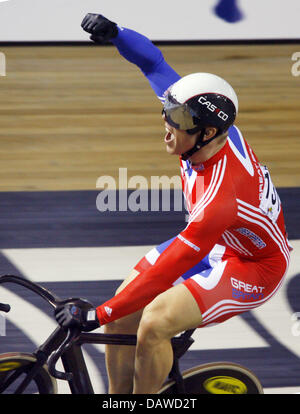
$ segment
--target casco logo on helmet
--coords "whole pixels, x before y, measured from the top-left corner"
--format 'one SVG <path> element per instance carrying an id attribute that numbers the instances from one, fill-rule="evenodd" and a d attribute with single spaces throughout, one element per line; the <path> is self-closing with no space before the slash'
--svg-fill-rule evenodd
<path id="1" fill-rule="evenodd" d="M 219 118 L 220 118 L 224 121 L 227 121 L 228 117 L 228 115 L 223 111 L 203 96 L 201 96 L 198 100 L 199 103 L 207 107 L 211 112 L 215 112 Z"/>

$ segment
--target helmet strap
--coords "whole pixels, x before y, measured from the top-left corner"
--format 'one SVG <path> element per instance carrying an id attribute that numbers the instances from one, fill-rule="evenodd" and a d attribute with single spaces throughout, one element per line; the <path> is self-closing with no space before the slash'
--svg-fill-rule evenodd
<path id="1" fill-rule="evenodd" d="M 181 159 L 185 161 L 189 159 L 193 154 L 199 150 L 204 146 L 210 142 L 212 142 L 210 141 L 216 137 L 214 137 L 206 141 L 203 141 L 205 133 L 205 128 L 202 128 L 194 146 L 189 150 L 181 155 Z"/>
<path id="2" fill-rule="evenodd" d="M 216 138 L 220 135 L 220 131 L 219 131 L 211 138 L 205 141 L 203 141 L 205 134 L 205 132 L 206 128 L 202 128 L 199 135 L 193 148 L 192 148 L 188 151 L 182 154 L 181 155 L 181 159 L 185 161 L 189 159 L 192 155 L 203 147 L 210 143 L 210 142 Z"/>

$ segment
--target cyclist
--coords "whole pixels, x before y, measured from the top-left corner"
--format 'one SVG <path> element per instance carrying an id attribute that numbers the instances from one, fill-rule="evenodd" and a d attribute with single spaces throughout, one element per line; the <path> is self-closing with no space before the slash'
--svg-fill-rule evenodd
<path id="1" fill-rule="evenodd" d="M 263 304 L 277 292 L 288 268 L 291 248 L 288 242 L 281 203 L 266 167 L 262 166 L 234 123 L 238 110 L 238 101 L 235 91 L 226 81 L 216 75 L 205 73 L 196 73 L 181 77 L 168 65 L 159 49 L 146 37 L 132 30 L 120 27 L 101 15 L 89 14 L 83 20 L 82 26 L 96 43 L 111 41 L 125 58 L 140 68 L 163 105 L 163 120 L 166 131 L 164 140 L 168 154 L 179 155 L 183 188 L 189 214 L 189 221 L 181 233 L 152 250 L 138 263 L 127 279 L 121 284 L 114 297 L 95 309 L 88 311 L 74 307 L 62 307 L 57 313 L 57 319 L 63 327 L 78 325 L 84 330 L 90 330 L 105 324 L 105 331 L 113 333 L 137 333 L 137 348 L 109 346 L 106 351 L 106 359 L 110 393 L 156 393 L 171 369 L 173 358 L 170 338 L 187 329 L 200 328 L 223 322 L 234 316 Z"/>

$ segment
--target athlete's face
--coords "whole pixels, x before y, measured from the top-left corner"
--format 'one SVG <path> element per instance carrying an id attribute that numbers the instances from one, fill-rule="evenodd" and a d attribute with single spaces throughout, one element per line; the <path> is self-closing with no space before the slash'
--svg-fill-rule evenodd
<path id="1" fill-rule="evenodd" d="M 164 117 L 163 117 L 165 125 L 166 135 L 165 133 L 164 141 L 166 144 L 166 149 L 169 154 L 174 154 L 179 155 L 184 153 L 189 150 L 194 146 L 196 142 L 197 134 L 193 135 L 189 135 L 186 131 L 174 128 L 166 121 Z"/>

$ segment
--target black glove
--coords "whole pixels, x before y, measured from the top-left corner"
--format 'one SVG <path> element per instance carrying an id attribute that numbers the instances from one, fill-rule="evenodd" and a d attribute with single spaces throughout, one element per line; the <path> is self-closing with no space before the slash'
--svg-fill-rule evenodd
<path id="1" fill-rule="evenodd" d="M 85 301 L 81 300 L 74 300 L 76 301 L 66 303 L 65 305 L 58 306 L 55 310 L 55 316 L 57 321 L 64 329 L 73 328 L 77 328 L 83 331 L 88 332 L 93 330 L 101 326 L 97 317 L 96 309 L 89 303 Z"/>
<path id="2" fill-rule="evenodd" d="M 81 25 L 83 29 L 87 32 L 91 34 L 90 39 L 97 43 L 102 44 L 109 42 L 112 38 L 116 37 L 118 33 L 118 29 L 116 23 L 113 22 L 101 15 L 90 13 L 88 13 L 83 20 Z"/>

